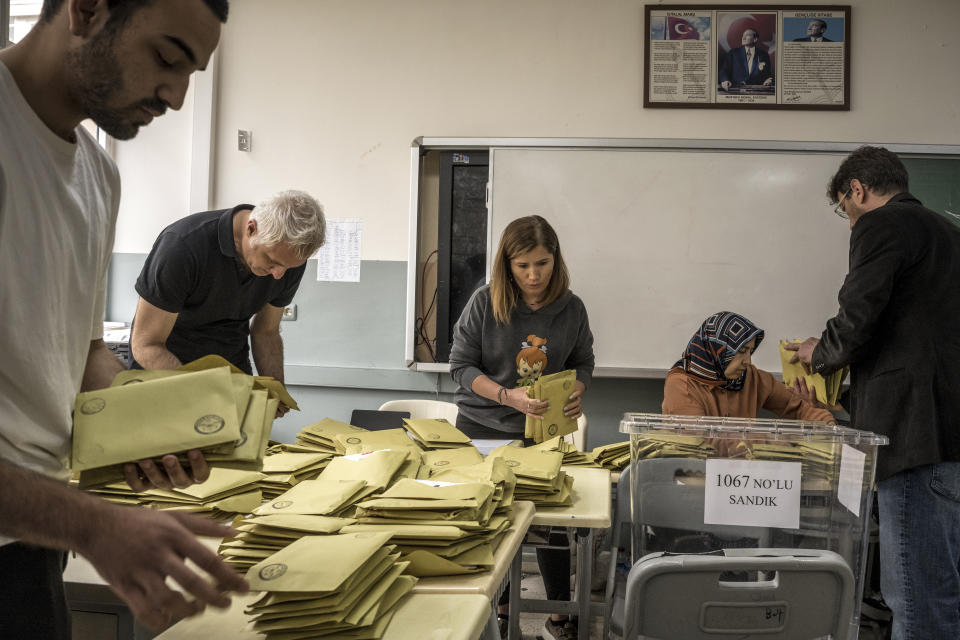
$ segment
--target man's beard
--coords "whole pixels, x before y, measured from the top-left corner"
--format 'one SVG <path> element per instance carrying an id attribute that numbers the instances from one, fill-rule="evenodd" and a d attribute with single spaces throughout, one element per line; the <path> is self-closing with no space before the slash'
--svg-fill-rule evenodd
<path id="1" fill-rule="evenodd" d="M 142 113 L 138 107 L 148 108 L 155 112 L 163 113 L 167 106 L 155 98 L 145 99 L 126 107 L 108 107 L 111 98 L 121 93 L 124 87 L 122 69 L 113 50 L 117 30 L 107 27 L 79 49 L 68 53 L 68 91 L 85 115 L 109 135 L 119 140 L 133 139 L 144 122 L 134 122 L 134 114 Z"/>

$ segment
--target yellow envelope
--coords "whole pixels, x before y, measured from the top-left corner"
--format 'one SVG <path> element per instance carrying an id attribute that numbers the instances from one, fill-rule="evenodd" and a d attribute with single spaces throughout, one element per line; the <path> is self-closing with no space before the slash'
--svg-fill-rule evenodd
<path id="1" fill-rule="evenodd" d="M 404 429 L 397 428 L 377 431 L 371 431 L 348 434 L 337 434 L 333 436 L 334 443 L 340 453 L 346 453 L 348 447 L 359 447 L 362 452 L 366 452 L 387 449 L 413 449 L 417 451 L 422 451 L 421 447 L 410 437 Z"/>
<path id="2" fill-rule="evenodd" d="M 439 418 L 437 419 L 404 419 L 404 424 L 420 441 L 430 445 L 438 443 L 452 443 L 463 444 L 471 442 L 470 438 L 445 419 Z"/>
<path id="3" fill-rule="evenodd" d="M 291 532 L 298 537 L 307 534 L 328 534 L 335 533 L 345 526 L 356 523 L 354 519 L 294 514 L 270 514 L 272 515 L 255 516 L 241 521 L 234 526 L 239 530 L 257 531 L 264 530 L 274 531 L 278 530 Z"/>
<path id="4" fill-rule="evenodd" d="M 261 506 L 253 512 L 257 515 L 279 514 L 328 515 L 336 513 L 345 506 L 351 504 L 360 496 L 366 485 L 363 480 L 326 480 L 322 477 L 315 480 L 301 482 L 277 498 Z"/>
<path id="5" fill-rule="evenodd" d="M 337 589 L 389 540 L 390 533 L 339 534 L 327 536 L 309 536 L 301 538 L 252 568 L 246 576 L 252 590 L 289 592 L 290 591 L 329 592 Z"/>
<path id="6" fill-rule="evenodd" d="M 515 475 L 528 477 L 541 480 L 553 480 L 559 472 L 563 458 L 563 454 L 557 451 L 547 451 L 521 447 L 501 446 L 491 452 L 488 457 L 503 458 L 507 465 Z"/>
<path id="7" fill-rule="evenodd" d="M 300 410 L 298 405 L 286 389 L 283 383 L 271 377 L 265 376 L 254 376 L 255 388 L 261 388 L 266 390 L 270 393 L 271 397 L 276 397 L 278 400 L 291 409 Z"/>
<path id="8" fill-rule="evenodd" d="M 129 369 L 118 372 L 115 376 L 110 386 L 112 387 L 151 381 L 182 374 L 184 372 L 176 370 L 153 370 Z"/>
<path id="9" fill-rule="evenodd" d="M 471 446 L 445 449 L 424 452 L 422 455 L 423 464 L 430 468 L 431 474 L 450 468 L 469 465 L 479 464 L 483 462 L 483 457 L 475 447 Z"/>
<path id="10" fill-rule="evenodd" d="M 376 490 L 386 488 L 400 469 L 406 464 L 407 454 L 404 450 L 380 450 L 369 453 L 349 455 L 334 458 L 320 474 L 319 479 L 331 481 L 336 480 L 361 480 L 368 486 Z"/>
<path id="11" fill-rule="evenodd" d="M 73 471 L 80 471 L 199 448 L 204 448 L 239 440 L 240 430 L 234 400 L 234 392 L 228 368 L 222 368 L 167 377 L 144 383 L 114 387 L 78 394 L 74 410 Z"/>
<path id="12" fill-rule="evenodd" d="M 781 359 L 783 381 L 786 386 L 792 386 L 796 378 L 803 378 L 808 386 L 815 388 L 817 400 L 829 406 L 833 406 L 837 404 L 839 398 L 841 386 L 849 371 L 849 366 L 825 376 L 815 373 L 806 374 L 800 362 L 790 364 L 790 360 L 796 355 L 796 351 L 790 351 L 785 348 L 788 340 L 780 340 L 779 345 L 779 351 Z M 793 343 L 799 343 L 802 341 L 794 338 Z"/>
<path id="13" fill-rule="evenodd" d="M 528 391 L 528 395 L 538 400 L 549 402 L 549 407 L 542 415 L 542 419 L 538 419 L 527 416 L 525 430 L 527 437 L 532 437 L 536 442 L 555 437 L 561 437 L 577 430 L 577 419 L 564 415 L 563 408 L 570 402 L 569 397 L 576 389 L 576 373 L 573 369 L 560 372 L 540 377 Z"/>

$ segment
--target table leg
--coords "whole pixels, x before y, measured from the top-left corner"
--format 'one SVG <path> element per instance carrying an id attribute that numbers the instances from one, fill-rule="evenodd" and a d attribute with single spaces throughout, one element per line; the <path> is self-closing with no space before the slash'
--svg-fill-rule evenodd
<path id="1" fill-rule="evenodd" d="M 500 640 L 498 623 L 497 618 L 497 603 L 491 603 L 491 613 L 485 628 L 483 636 L 485 640 Z"/>
<path id="2" fill-rule="evenodd" d="M 593 529 L 585 528 L 577 528 L 577 560 L 576 597 L 579 610 L 579 622 L 578 629 L 579 637 L 585 639 L 590 637 L 591 591 L 593 563 Z"/>
<path id="3" fill-rule="evenodd" d="M 509 574 L 509 586 L 510 590 L 509 597 L 509 608 L 510 606 L 508 629 L 508 640 L 521 640 L 520 625 L 519 619 L 521 611 L 520 600 L 521 588 L 522 544 L 518 549 L 511 563 Z"/>

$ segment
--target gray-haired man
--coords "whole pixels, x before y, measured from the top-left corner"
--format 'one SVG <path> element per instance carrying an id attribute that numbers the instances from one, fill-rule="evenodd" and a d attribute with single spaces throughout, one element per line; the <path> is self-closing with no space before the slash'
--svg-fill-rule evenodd
<path id="1" fill-rule="evenodd" d="M 292 300 L 303 276 L 307 259 L 323 244 L 325 237 L 325 221 L 322 207 L 312 196 L 300 191 L 285 191 L 255 206 L 244 204 L 228 209 L 197 213 L 171 224 L 158 237 L 137 281 L 136 290 L 140 296 L 131 335 L 131 347 L 135 368 L 170 369 L 208 354 L 218 354 L 249 374 L 251 349 L 258 373 L 283 381 L 283 346 L 279 328 L 283 310 Z"/>

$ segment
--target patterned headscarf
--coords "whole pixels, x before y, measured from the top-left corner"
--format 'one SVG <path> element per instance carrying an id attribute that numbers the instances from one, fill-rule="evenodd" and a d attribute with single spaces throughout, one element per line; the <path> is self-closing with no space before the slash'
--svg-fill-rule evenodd
<path id="1" fill-rule="evenodd" d="M 690 340 L 680 360 L 674 365 L 697 377 L 709 380 L 725 380 L 724 371 L 738 351 L 752 339 L 756 338 L 755 347 L 760 345 L 765 333 L 742 315 L 725 311 L 709 316 Z M 743 387 L 745 372 L 735 380 L 729 380 L 722 387 L 732 390 L 739 390 Z"/>

